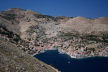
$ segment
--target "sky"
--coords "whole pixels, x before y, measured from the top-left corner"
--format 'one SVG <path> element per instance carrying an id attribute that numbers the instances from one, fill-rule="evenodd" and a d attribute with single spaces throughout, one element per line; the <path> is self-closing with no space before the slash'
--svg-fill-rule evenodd
<path id="1" fill-rule="evenodd" d="M 54 16 L 67 16 L 71 17 L 82 16 L 90 18 L 103 17 L 108 17 L 108 0 L 0 0 L 0 11 L 2 11 L 6 10 L 10 8 L 17 8 L 28 9 L 38 12 L 42 14 Z"/>

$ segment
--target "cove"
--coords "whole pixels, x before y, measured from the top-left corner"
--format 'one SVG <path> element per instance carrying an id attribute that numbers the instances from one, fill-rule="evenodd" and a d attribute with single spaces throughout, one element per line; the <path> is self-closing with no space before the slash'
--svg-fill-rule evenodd
<path id="1" fill-rule="evenodd" d="M 108 57 L 93 57 L 89 58 L 79 59 L 69 58 L 71 57 L 65 54 L 61 54 L 57 51 L 59 50 L 49 50 L 47 51 L 46 51 L 43 53 L 38 54 L 33 57 L 35 57 L 44 62 L 50 65 L 51 65 L 56 68 L 62 72 L 108 72 Z"/>

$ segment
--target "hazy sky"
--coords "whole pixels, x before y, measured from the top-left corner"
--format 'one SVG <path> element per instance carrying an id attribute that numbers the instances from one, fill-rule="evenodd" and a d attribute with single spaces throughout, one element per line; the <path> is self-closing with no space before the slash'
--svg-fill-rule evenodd
<path id="1" fill-rule="evenodd" d="M 0 0 L 0 11 L 7 10 L 5 9 L 12 8 L 19 8 L 26 9 L 30 9 L 34 11 L 40 12 L 40 13 L 49 15 L 54 16 L 69 16 L 73 17 L 77 16 L 92 17 L 99 17 L 103 16 L 108 17 L 108 0 Z"/>

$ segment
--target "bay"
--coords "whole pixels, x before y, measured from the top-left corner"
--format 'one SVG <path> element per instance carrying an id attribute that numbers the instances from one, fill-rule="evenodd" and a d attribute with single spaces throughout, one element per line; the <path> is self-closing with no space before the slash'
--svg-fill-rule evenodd
<path id="1" fill-rule="evenodd" d="M 57 51 L 59 50 L 47 50 L 49 51 L 44 51 L 46 52 L 42 53 L 35 55 L 35 57 L 44 62 L 50 65 L 51 65 L 56 68 L 62 72 L 108 72 L 108 57 L 93 57 L 80 59 L 70 58 L 71 57 L 65 54 L 61 54 Z"/>

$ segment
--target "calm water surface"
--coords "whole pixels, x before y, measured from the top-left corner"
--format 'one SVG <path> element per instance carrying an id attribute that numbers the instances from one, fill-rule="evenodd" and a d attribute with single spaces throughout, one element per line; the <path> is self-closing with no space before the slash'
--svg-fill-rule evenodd
<path id="1" fill-rule="evenodd" d="M 48 51 L 47 51 L 43 53 L 36 55 L 35 56 L 35 57 L 44 62 L 50 65 L 51 65 L 56 68 L 62 72 L 108 72 L 108 58 L 106 57 L 95 57 L 91 58 L 79 59 L 75 59 L 71 58 L 67 55 L 65 54 L 61 54 L 56 50 L 50 50 Z"/>

